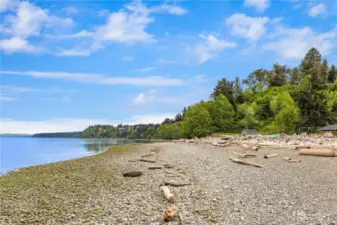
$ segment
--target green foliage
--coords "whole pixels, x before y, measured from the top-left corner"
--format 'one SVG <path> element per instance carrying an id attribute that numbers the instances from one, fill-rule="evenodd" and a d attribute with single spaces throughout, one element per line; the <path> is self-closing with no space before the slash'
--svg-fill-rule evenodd
<path id="1" fill-rule="evenodd" d="M 273 70 L 268 72 L 268 85 L 269 87 L 278 86 L 282 86 L 287 84 L 288 76 L 289 78 L 290 69 L 289 69 L 284 65 L 274 64 L 273 66 Z"/>
<path id="2" fill-rule="evenodd" d="M 211 98 L 214 99 L 219 95 L 222 94 L 227 97 L 227 98 L 231 103 L 232 105 L 236 105 L 234 104 L 233 87 L 233 82 L 229 82 L 224 78 L 219 81 L 218 82 L 213 91 L 211 94 Z"/>
<path id="3" fill-rule="evenodd" d="M 115 138 L 116 136 L 116 130 L 114 126 L 108 125 L 93 125 L 95 126 L 90 126 L 83 131 L 82 133 L 82 137 L 89 138 L 107 138 L 107 137 L 111 138 Z"/>
<path id="4" fill-rule="evenodd" d="M 226 97 L 221 94 L 216 97 L 216 98 L 213 104 L 212 105 L 211 115 L 213 120 L 213 126 L 215 129 L 215 131 L 223 131 L 221 132 L 233 131 L 234 119 L 234 115 L 235 113 L 233 107 Z"/>
<path id="5" fill-rule="evenodd" d="M 197 104 L 190 107 L 189 108 L 185 113 L 184 119 L 182 123 L 182 131 L 184 136 L 189 138 L 194 137 L 202 137 L 211 133 L 212 129 L 212 119 L 209 112 L 205 107 L 205 104 Z"/>
<path id="6" fill-rule="evenodd" d="M 178 139 L 183 137 L 182 134 L 181 122 L 177 122 L 179 123 L 169 124 L 162 124 L 157 130 L 155 136 L 156 138 L 163 139 L 171 140 Z"/>
<path id="7" fill-rule="evenodd" d="M 333 65 L 332 65 L 330 70 L 328 74 L 328 82 L 332 83 L 336 81 L 337 79 L 337 70 L 335 66 Z"/>
<path id="8" fill-rule="evenodd" d="M 294 101 L 288 92 L 285 91 L 280 93 L 271 100 L 270 105 L 271 103 L 271 108 L 275 115 L 276 115 L 275 119 L 272 123 L 271 127 L 278 131 L 279 132 L 290 133 L 294 133 L 297 125 L 300 121 L 300 111 L 298 107 L 296 106 Z"/>

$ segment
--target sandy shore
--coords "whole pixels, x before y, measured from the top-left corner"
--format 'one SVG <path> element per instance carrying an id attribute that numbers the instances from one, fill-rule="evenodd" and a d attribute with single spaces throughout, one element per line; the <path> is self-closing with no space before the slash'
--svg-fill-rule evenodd
<path id="1" fill-rule="evenodd" d="M 176 205 L 180 211 L 184 224 L 333 224 L 337 224 L 337 157 L 328 158 L 305 156 L 299 156 L 297 151 L 292 149 L 264 147 L 258 151 L 245 151 L 258 156 L 249 160 L 262 164 L 266 168 L 256 168 L 231 162 L 229 158 L 233 151 L 244 153 L 243 148 L 238 146 L 220 147 L 215 148 L 206 144 L 174 143 L 159 143 L 113 147 L 103 154 L 41 166 L 30 167 L 8 175 L 0 177 L 1 216 L 0 224 L 164 224 L 163 213 L 170 204 L 165 200 L 158 186 L 164 181 L 172 180 L 192 184 L 184 187 L 170 187 L 176 198 Z M 149 170 L 150 163 L 137 161 L 133 162 L 128 161 L 138 159 L 155 147 L 160 151 L 152 158 L 157 160 L 156 165 L 172 164 L 174 168 L 169 169 Z M 139 170 L 143 172 L 142 176 L 134 178 L 123 177 L 122 173 L 131 170 Z M 283 160 L 283 156 L 301 160 L 301 163 L 289 163 Z M 276 157 L 268 159 L 262 157 L 267 153 L 278 153 Z M 170 224 L 182 224 L 178 219 Z"/>

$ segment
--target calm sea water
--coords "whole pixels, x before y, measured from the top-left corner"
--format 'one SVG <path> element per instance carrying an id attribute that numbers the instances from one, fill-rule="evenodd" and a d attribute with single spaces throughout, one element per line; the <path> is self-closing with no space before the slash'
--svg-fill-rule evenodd
<path id="1" fill-rule="evenodd" d="M 43 138 L 21 137 L 2 137 L 0 139 L 0 172 L 4 173 L 14 169 L 19 168 L 50 163 L 65 160 L 96 154 L 105 150 L 110 146 L 118 144 L 116 139 L 86 139 L 64 138 Z"/>

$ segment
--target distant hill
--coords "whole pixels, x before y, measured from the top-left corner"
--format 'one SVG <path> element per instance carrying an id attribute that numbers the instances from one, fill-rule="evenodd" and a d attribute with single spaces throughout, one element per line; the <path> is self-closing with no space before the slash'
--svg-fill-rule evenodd
<path id="1" fill-rule="evenodd" d="M 29 137 L 33 135 L 30 134 L 0 134 L 0 137 Z"/>
<path id="2" fill-rule="evenodd" d="M 82 132 L 78 131 L 79 132 L 65 132 L 49 133 L 41 133 L 35 134 L 31 137 L 48 138 L 78 138 L 82 137 Z"/>

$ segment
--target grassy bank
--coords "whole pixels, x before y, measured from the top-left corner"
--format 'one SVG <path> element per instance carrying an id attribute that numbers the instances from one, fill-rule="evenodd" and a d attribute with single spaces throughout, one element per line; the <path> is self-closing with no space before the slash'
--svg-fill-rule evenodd
<path id="1" fill-rule="evenodd" d="M 62 224 L 73 217 L 81 215 L 83 218 L 83 222 L 90 222 L 90 216 L 102 213 L 102 208 L 99 203 L 93 204 L 96 195 L 106 189 L 112 190 L 120 185 L 116 180 L 116 176 L 120 176 L 117 166 L 114 162 L 115 158 L 130 151 L 135 151 L 135 145 L 113 146 L 107 151 L 97 155 L 39 166 L 35 166 L 21 169 L 19 172 L 12 172 L 7 175 L 0 177 L 0 187 L 1 211 L 0 224 L 45 224 L 49 223 L 56 224 Z M 88 218 L 85 218 L 87 214 Z"/>

